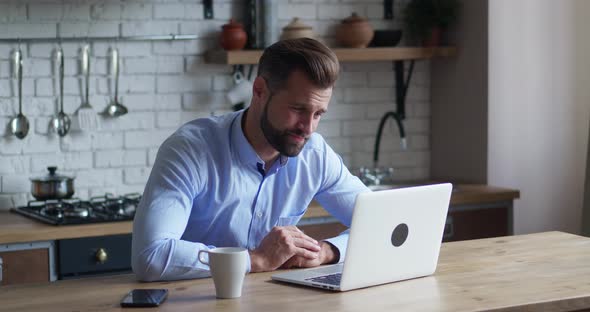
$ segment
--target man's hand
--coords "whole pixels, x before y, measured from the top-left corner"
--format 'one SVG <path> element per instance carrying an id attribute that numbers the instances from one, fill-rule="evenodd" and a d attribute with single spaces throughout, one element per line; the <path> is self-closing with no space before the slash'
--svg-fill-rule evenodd
<path id="1" fill-rule="evenodd" d="M 274 227 L 271 231 L 262 241 L 258 248 L 250 252 L 251 264 L 251 272 L 262 272 L 275 270 L 280 267 L 286 262 L 294 257 L 305 259 L 308 261 L 316 261 L 320 256 L 320 246 L 318 242 L 305 234 L 295 226 L 286 226 L 284 227 Z"/>
<path id="2" fill-rule="evenodd" d="M 334 246 L 327 242 L 321 242 L 321 249 L 319 253 L 319 257 L 312 259 L 308 259 L 298 256 L 294 256 L 282 265 L 281 268 L 286 269 L 297 267 L 302 268 L 307 268 L 319 266 L 319 265 L 329 263 L 333 263 L 339 259 L 339 252 Z"/>

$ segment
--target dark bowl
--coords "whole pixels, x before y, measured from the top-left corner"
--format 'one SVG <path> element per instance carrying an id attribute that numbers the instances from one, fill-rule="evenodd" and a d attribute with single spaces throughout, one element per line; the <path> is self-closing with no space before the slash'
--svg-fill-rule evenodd
<path id="1" fill-rule="evenodd" d="M 369 46 L 376 47 L 391 47 L 395 46 L 400 42 L 402 35 L 402 30 L 374 30 L 374 36 Z"/>

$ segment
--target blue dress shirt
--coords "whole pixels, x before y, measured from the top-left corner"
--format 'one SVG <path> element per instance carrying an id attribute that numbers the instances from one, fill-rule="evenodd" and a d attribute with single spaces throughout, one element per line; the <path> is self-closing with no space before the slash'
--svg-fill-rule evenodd
<path id="1" fill-rule="evenodd" d="M 274 226 L 296 225 L 305 212 L 312 199 L 316 199 L 325 209 L 346 226 L 350 225 L 355 198 L 358 193 L 369 191 L 367 187 L 345 167 L 340 157 L 330 148 L 319 134 L 314 133 L 297 157 L 280 156 L 268 171 L 264 167 L 264 163 L 246 139 L 241 126 L 243 111 L 221 116 L 194 120 L 182 126 L 161 145 L 133 223 L 132 266 L 139 279 L 148 281 L 196 278 L 210 276 L 209 268 L 198 261 L 197 254 L 199 250 L 217 247 L 242 247 L 254 250 Z M 344 260 L 348 235 L 345 231 L 340 236 L 326 240 L 334 245 L 340 251 L 340 261 Z"/>

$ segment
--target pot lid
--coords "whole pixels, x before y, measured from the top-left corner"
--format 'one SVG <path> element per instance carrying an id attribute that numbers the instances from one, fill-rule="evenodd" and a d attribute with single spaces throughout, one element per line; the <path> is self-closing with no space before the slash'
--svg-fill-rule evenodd
<path id="1" fill-rule="evenodd" d="M 242 24 L 237 22 L 230 18 L 229 23 L 222 25 L 222 29 L 228 29 L 243 28 Z"/>
<path id="2" fill-rule="evenodd" d="M 31 178 L 31 181 L 36 182 L 50 182 L 54 181 L 57 182 L 67 180 L 71 180 L 74 178 L 69 176 L 61 175 L 57 173 L 56 174 L 57 168 L 56 166 L 51 166 L 46 168 L 49 172 L 47 175 Z"/>
<path id="3" fill-rule="evenodd" d="M 360 16 L 355 12 L 353 12 L 350 16 L 343 20 L 342 19 L 342 23 L 354 23 L 364 22 L 368 21 L 364 18 Z"/>
<path id="4" fill-rule="evenodd" d="M 308 29 L 312 29 L 312 26 L 310 26 L 300 21 L 301 20 L 297 17 L 295 17 L 290 23 L 283 28 L 283 30 L 295 30 Z"/>

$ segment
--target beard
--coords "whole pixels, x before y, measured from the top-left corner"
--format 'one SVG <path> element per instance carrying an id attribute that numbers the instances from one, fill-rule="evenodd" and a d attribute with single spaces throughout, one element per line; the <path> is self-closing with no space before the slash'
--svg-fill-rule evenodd
<path id="1" fill-rule="evenodd" d="M 281 154 L 290 157 L 297 156 L 301 151 L 309 139 L 309 136 L 305 136 L 304 132 L 298 129 L 288 129 L 282 130 L 277 128 L 272 125 L 268 117 L 268 110 L 272 96 L 270 96 L 267 102 L 261 117 L 260 126 L 265 137 L 271 146 Z M 303 142 L 299 143 L 291 142 L 290 137 L 293 135 L 299 136 L 304 138 Z"/>

